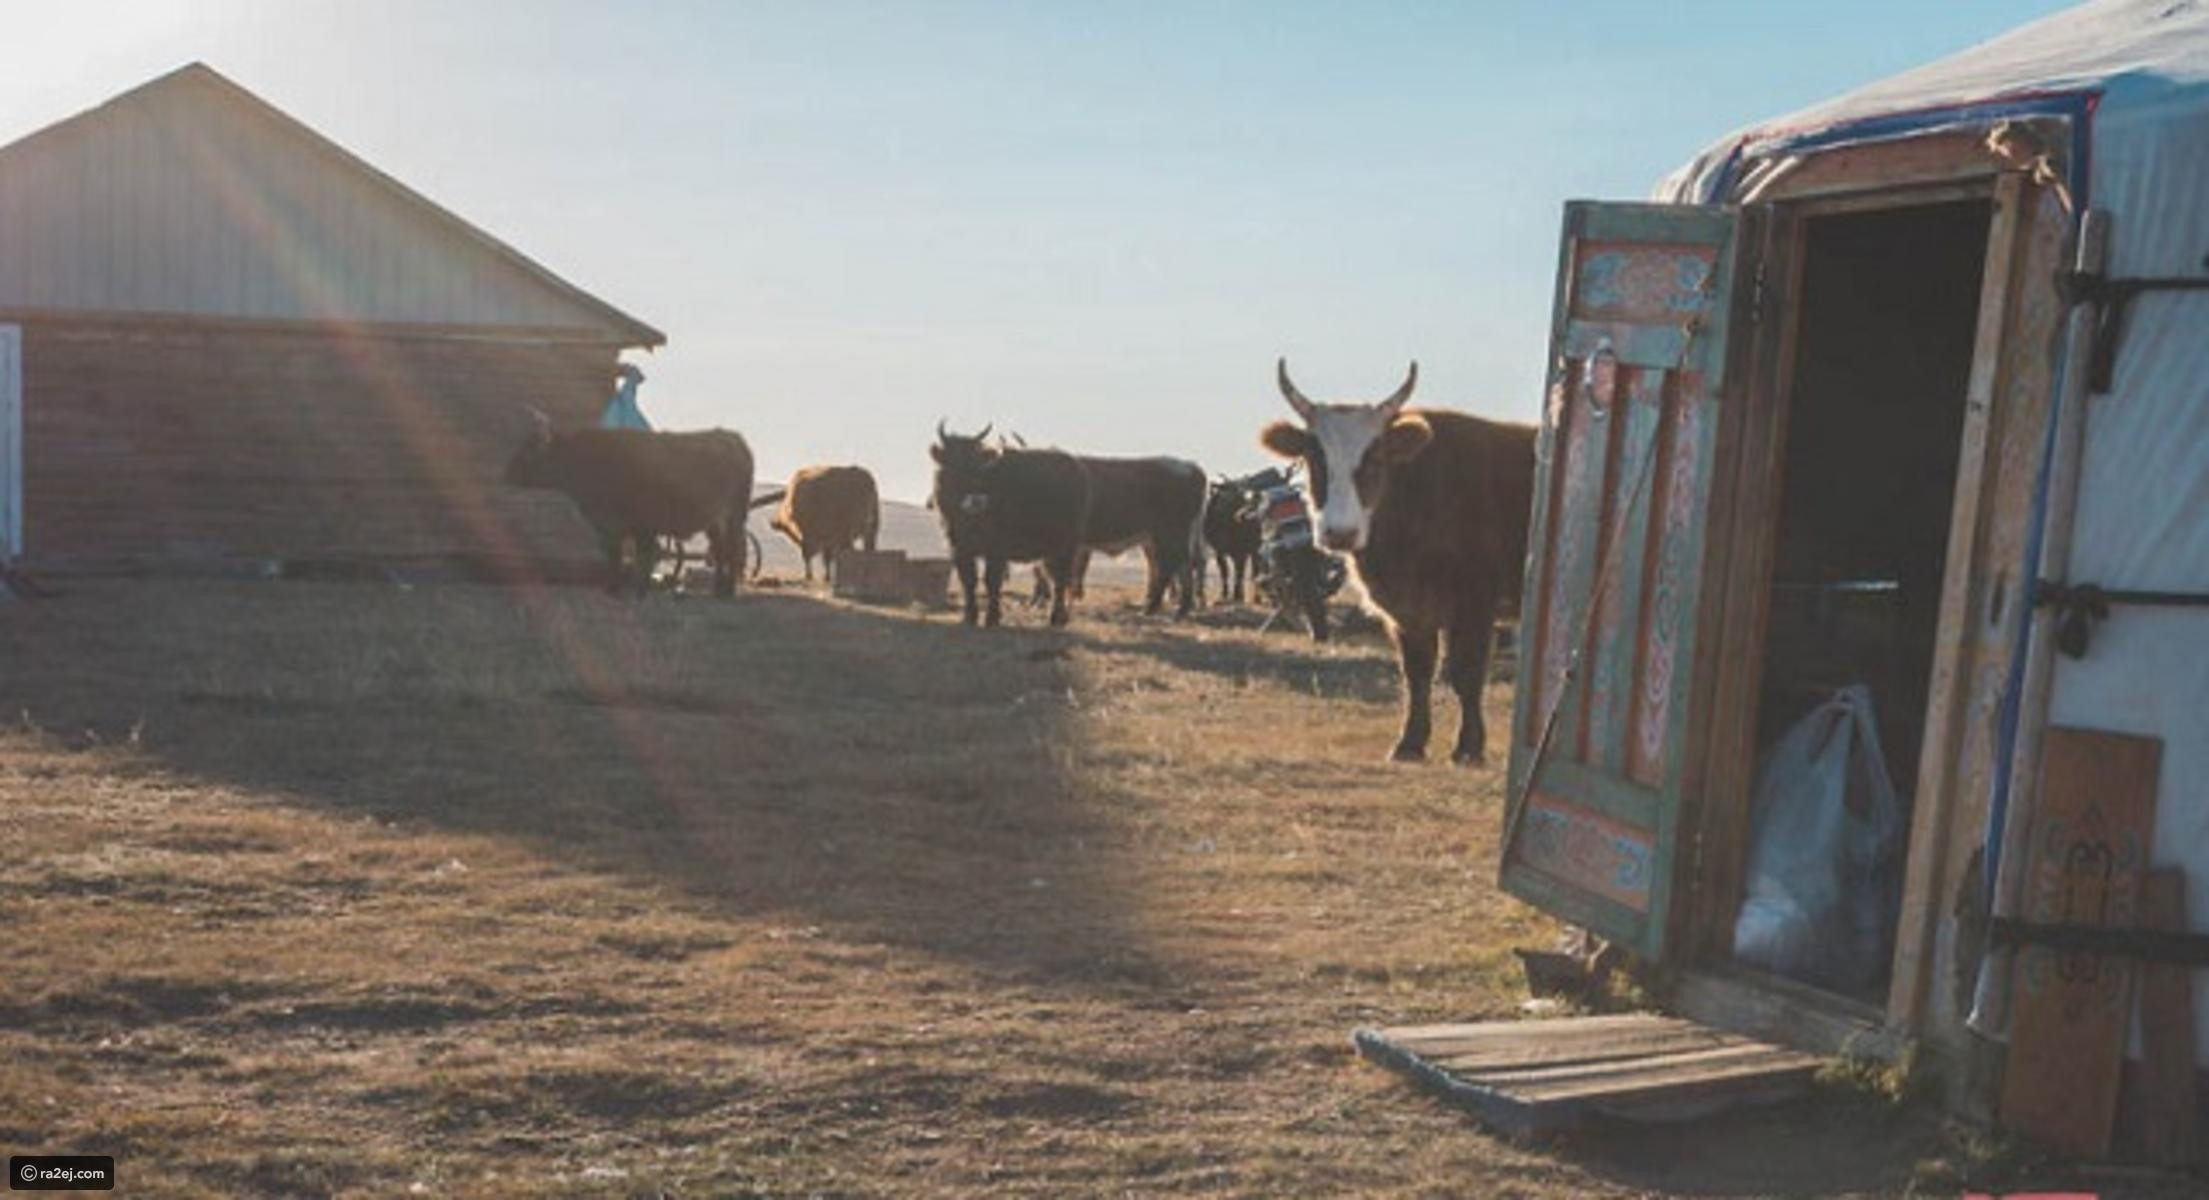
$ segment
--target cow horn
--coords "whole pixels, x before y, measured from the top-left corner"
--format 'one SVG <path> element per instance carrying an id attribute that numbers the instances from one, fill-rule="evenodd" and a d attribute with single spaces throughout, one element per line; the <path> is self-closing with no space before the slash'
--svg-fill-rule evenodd
<path id="1" fill-rule="evenodd" d="M 938 442 L 943 443 L 947 442 L 949 437 L 946 427 L 947 422 L 947 418 L 941 418 L 939 421 L 936 433 Z"/>
<path id="2" fill-rule="evenodd" d="M 1288 403 L 1299 415 L 1308 421 L 1312 417 L 1315 406 L 1292 382 L 1287 368 L 1285 355 L 1277 360 L 1277 376 L 1279 387 Z"/>
<path id="3" fill-rule="evenodd" d="M 993 427 L 994 422 L 987 424 L 974 436 L 974 440 L 978 442 L 987 438 Z"/>
<path id="4" fill-rule="evenodd" d="M 534 406 L 524 405 L 525 409 L 532 417 L 537 435 L 547 441 L 551 438 L 553 431 L 553 423 L 548 414 L 541 409 Z"/>
<path id="5" fill-rule="evenodd" d="M 1418 366 L 1415 359 L 1410 365 L 1406 380 L 1389 398 L 1381 402 L 1381 408 L 1392 413 L 1403 406 L 1415 389 L 1418 378 Z"/>

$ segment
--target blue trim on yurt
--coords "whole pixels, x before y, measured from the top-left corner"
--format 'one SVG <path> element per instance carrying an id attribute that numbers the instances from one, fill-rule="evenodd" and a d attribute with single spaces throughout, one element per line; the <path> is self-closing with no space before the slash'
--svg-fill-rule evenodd
<path id="1" fill-rule="evenodd" d="M 2063 410 L 2067 377 L 2073 367 L 2067 347 L 2058 356 L 2052 380 L 2053 394 L 2025 545 L 2021 602 L 2025 605 L 2007 673 L 1997 719 L 1996 754 L 1991 780 L 1987 823 L 1983 841 L 1985 900 L 1991 913 L 1995 904 L 2015 749 L 2021 718 L 2022 688 L 2041 591 L 2040 573 L 2059 432 L 2065 415 Z M 2083 393 L 2077 399 L 2080 404 L 2087 400 Z"/>
<path id="2" fill-rule="evenodd" d="M 2072 141 L 2067 182 L 2077 212 L 2089 205 L 2090 155 L 2089 119 L 2100 94 L 2096 91 L 2041 94 L 1885 114 L 1846 121 L 1793 135 L 1749 136 L 1735 142 L 1705 202 L 1723 202 L 1735 186 L 1741 164 L 1752 144 L 1761 157 L 1809 152 L 1856 144 L 1895 140 L 1949 126 L 1990 121 L 2009 117 L 2060 116 L 2071 120 Z"/>

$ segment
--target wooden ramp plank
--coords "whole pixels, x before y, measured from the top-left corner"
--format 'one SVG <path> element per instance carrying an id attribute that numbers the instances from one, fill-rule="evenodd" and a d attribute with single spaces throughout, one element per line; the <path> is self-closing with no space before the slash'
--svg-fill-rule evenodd
<path id="1" fill-rule="evenodd" d="M 1570 1127 L 1594 1111 L 1652 1119 L 1700 1114 L 1733 1101 L 1772 1100 L 1804 1087 L 1822 1062 L 1817 1056 L 1722 1032 L 1685 1020 L 1653 1014 L 1362 1029 L 1352 1039 L 1364 1056 L 1472 1109 L 1488 1123 L 1515 1134 Z"/>
<path id="2" fill-rule="evenodd" d="M 1574 1026 L 1570 1020 L 1498 1022 L 1488 1024 L 1390 1028 L 1391 1040 L 1428 1060 L 1457 1071 L 1504 1065 L 1560 1064 L 1614 1060 L 1670 1051 L 1710 1048 L 1722 1036 L 1693 1022 L 1664 1018 L 1619 1024 L 1611 1017 L 1593 1017 L 1586 1026 Z"/>
<path id="3" fill-rule="evenodd" d="M 1610 1064 L 1637 1062 L 1658 1055 L 1684 1054 L 1721 1048 L 1729 1044 L 1721 1034 L 1692 1025 L 1681 1028 L 1652 1030 L 1593 1039 L 1547 1037 L 1536 1043 L 1508 1042 L 1497 1045 L 1435 1053 L 1422 1049 L 1422 1055 L 1455 1072 L 1488 1074 L 1540 1070 L 1586 1070 Z"/>

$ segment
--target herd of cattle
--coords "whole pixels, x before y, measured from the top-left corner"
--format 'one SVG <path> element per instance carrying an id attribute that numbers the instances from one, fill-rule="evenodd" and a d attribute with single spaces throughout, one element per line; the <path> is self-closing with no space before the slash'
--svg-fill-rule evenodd
<path id="1" fill-rule="evenodd" d="M 1405 407 L 1418 382 L 1416 363 L 1396 392 L 1377 404 L 1316 404 L 1292 383 L 1285 360 L 1278 365 L 1278 388 L 1298 419 L 1275 421 L 1260 433 L 1262 446 L 1299 464 L 1322 546 L 1348 558 L 1370 604 L 1384 618 L 1398 649 L 1406 707 L 1393 759 L 1422 759 L 1430 736 L 1430 695 L 1438 661 L 1464 712 L 1452 758 L 1479 762 L 1486 740 L 1479 704 L 1496 617 L 1518 601 L 1533 488 L 1535 431 L 1450 411 Z M 1259 539 L 1248 506 L 1186 459 L 1083 456 L 1006 439 L 952 433 L 938 423 L 933 496 L 961 585 L 966 623 L 1000 624 L 1002 589 L 1010 564 L 1037 563 L 1053 626 L 1067 623 L 1090 553 L 1143 549 L 1150 564 L 1144 611 L 1158 613 L 1170 588 L 1184 616 L 1199 598 L 1206 550 L 1218 559 L 1222 585 L 1238 599 Z M 879 526 L 879 500 L 872 474 L 856 466 L 804 468 L 779 491 L 755 499 L 753 456 L 741 435 L 723 430 L 681 433 L 602 427 L 556 433 L 543 422 L 507 467 L 508 483 L 563 491 L 598 532 L 619 586 L 648 587 L 661 539 L 705 536 L 716 593 L 732 595 L 745 572 L 747 511 L 780 502 L 771 525 L 799 547 L 809 579 L 814 556 L 832 573 L 838 553 L 857 545 L 872 551 Z"/>

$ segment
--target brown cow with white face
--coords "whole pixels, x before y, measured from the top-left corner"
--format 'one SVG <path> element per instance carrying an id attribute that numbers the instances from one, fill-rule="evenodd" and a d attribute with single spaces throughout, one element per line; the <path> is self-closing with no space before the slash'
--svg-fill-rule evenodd
<path id="1" fill-rule="evenodd" d="M 1423 758 L 1430 733 L 1432 684 L 1442 639 L 1448 679 L 1463 708 L 1453 760 L 1478 763 L 1485 753 L 1485 730 L 1480 707 L 1494 622 L 1500 608 L 1515 606 L 1520 594 L 1532 494 L 1535 430 L 1528 426 L 1497 423 L 1450 411 L 1404 408 L 1417 383 L 1416 362 L 1397 391 L 1378 404 L 1317 404 L 1291 382 L 1284 358 L 1277 367 L 1279 390 L 1303 423 L 1278 421 L 1263 430 L 1261 444 L 1283 457 L 1301 459 L 1321 543 L 1329 550 L 1348 554 L 1370 604 L 1386 621 L 1398 648 L 1405 695 L 1404 725 L 1391 757 L 1405 762 Z"/>

